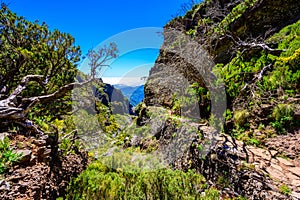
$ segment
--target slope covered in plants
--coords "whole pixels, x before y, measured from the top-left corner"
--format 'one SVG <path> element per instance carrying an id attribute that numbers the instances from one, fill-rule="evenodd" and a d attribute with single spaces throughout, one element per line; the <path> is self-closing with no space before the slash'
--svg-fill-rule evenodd
<path id="1" fill-rule="evenodd" d="M 90 76 L 79 73 L 76 67 L 80 57 L 80 49 L 74 45 L 73 37 L 59 31 L 50 31 L 46 24 L 32 23 L 16 15 L 3 4 L 0 17 L 0 84 L 0 151 L 0 195 L 5 199 L 27 198 L 36 199 L 40 198 L 51 199 L 59 198 L 76 199 L 300 199 L 299 115 L 300 87 L 299 63 L 300 49 L 300 2 L 289 0 L 208 0 L 196 5 L 183 16 L 175 18 L 165 25 L 164 42 L 144 89 L 145 101 L 135 107 L 136 116 L 129 115 L 131 107 L 119 91 L 95 78 L 103 57 L 116 58 L 118 49 L 112 44 L 105 48 L 90 52 L 91 69 Z M 114 93 L 120 101 L 113 102 Z"/>

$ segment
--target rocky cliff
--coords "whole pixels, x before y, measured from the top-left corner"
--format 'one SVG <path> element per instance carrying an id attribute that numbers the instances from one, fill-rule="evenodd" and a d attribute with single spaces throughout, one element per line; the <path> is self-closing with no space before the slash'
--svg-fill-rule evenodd
<path id="1" fill-rule="evenodd" d="M 185 16 L 175 18 L 165 26 L 165 40 L 155 65 L 151 70 L 148 80 L 145 86 L 145 103 L 147 108 L 140 116 L 140 124 L 149 123 L 147 112 L 153 107 L 164 107 L 173 115 L 188 117 L 196 118 L 205 123 L 205 125 L 198 123 L 199 129 L 203 129 L 204 137 L 196 139 L 184 156 L 172 163 L 175 168 L 186 170 L 192 168 L 196 169 L 208 179 L 214 187 L 218 187 L 225 193 L 230 196 L 242 195 L 250 199 L 300 199 L 299 159 L 296 155 L 299 147 L 296 143 L 299 130 L 299 66 L 300 32 L 299 28 L 300 10 L 300 2 L 291 1 L 253 0 L 238 1 L 232 0 L 212 0 L 195 6 Z M 208 71 L 216 75 L 212 80 L 223 83 L 227 101 L 224 116 L 225 124 L 222 131 L 226 135 L 216 136 L 208 153 L 205 157 L 197 147 L 200 143 L 204 147 L 205 136 L 213 135 L 210 128 L 214 126 L 211 119 L 215 117 L 211 112 L 213 87 L 207 79 Z M 180 130 L 167 123 L 159 134 L 158 140 L 163 150 L 171 134 Z M 197 47 L 187 53 L 192 57 L 198 52 L 199 60 L 196 64 L 186 57 L 187 46 L 196 41 Z M 177 35 L 187 35 L 182 37 Z"/>
<path id="2" fill-rule="evenodd" d="M 236 14 L 231 17 L 229 14 L 234 13 L 233 9 L 238 7 L 243 1 L 228 0 L 226 1 L 217 0 L 215 1 L 207 1 L 195 7 L 183 17 L 176 18 L 170 22 L 165 27 L 165 31 L 173 28 L 185 33 L 194 29 L 193 39 L 203 46 L 216 64 L 221 63 L 228 63 L 241 48 L 248 48 L 238 44 L 244 40 L 247 44 L 264 42 L 266 39 L 286 26 L 290 24 L 294 23 L 300 19 L 300 2 L 291 1 L 271 1 L 273 0 L 246 1 L 249 5 L 245 6 L 245 11 L 239 11 L 236 8 Z M 203 85 L 203 79 L 196 68 L 183 60 L 183 58 L 175 55 L 171 52 L 166 51 L 162 51 L 156 61 L 155 66 L 151 69 L 147 83 L 145 86 L 145 103 L 148 105 L 162 105 L 164 106 L 171 105 L 172 97 L 178 91 L 181 86 L 180 80 L 174 79 L 175 74 L 186 79 L 191 84 L 194 82 L 199 82 Z M 224 26 L 226 24 L 226 30 L 221 30 L 213 34 L 209 33 L 210 27 Z M 256 46 L 253 50 L 257 49 L 262 51 L 263 47 Z M 207 23 L 199 23 L 206 20 L 211 20 Z M 275 46 L 277 44 L 269 44 Z"/>

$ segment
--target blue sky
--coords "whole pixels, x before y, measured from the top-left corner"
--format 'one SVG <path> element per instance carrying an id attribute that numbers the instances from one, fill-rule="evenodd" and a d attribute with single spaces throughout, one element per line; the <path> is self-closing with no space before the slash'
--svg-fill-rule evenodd
<path id="1" fill-rule="evenodd" d="M 119 43 L 124 43 L 123 46 L 136 42 L 134 35 L 130 35 L 126 31 L 139 28 L 148 27 L 153 27 L 157 28 L 162 27 L 177 13 L 183 3 L 187 3 L 187 0 L 158 0 L 144 1 L 130 0 L 126 1 L 116 0 L 106 1 L 96 0 L 76 1 L 66 0 L 4 0 L 9 6 L 11 10 L 31 21 L 38 20 L 41 22 L 46 22 L 51 30 L 58 29 L 63 32 L 68 32 L 74 37 L 77 45 L 81 46 L 83 54 L 86 54 L 89 49 L 94 48 L 106 41 L 112 41 L 111 38 L 115 39 L 118 34 L 129 35 L 130 39 L 123 39 L 116 42 L 119 47 Z M 111 68 L 107 69 L 104 75 L 109 76 L 122 76 L 128 71 L 144 64 L 153 63 L 157 56 L 159 47 L 163 39 L 156 36 L 146 36 L 140 35 L 139 40 L 144 40 L 149 43 L 149 38 L 153 40 L 153 45 L 140 45 L 134 49 L 121 50 L 120 57 L 111 64 Z M 150 30 L 151 35 L 155 32 Z"/>

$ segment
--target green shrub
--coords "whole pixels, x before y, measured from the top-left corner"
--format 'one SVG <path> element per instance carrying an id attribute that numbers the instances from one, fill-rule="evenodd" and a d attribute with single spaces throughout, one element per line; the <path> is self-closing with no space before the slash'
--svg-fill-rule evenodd
<path id="1" fill-rule="evenodd" d="M 242 196 L 237 196 L 239 197 L 234 198 L 234 200 L 247 200 L 247 198 Z"/>
<path id="2" fill-rule="evenodd" d="M 249 144 L 257 146 L 261 143 L 260 142 L 258 139 L 254 138 L 249 138 L 248 141 Z"/>
<path id="3" fill-rule="evenodd" d="M 219 200 L 220 198 L 220 193 L 217 189 L 211 188 L 209 189 L 208 189 L 204 191 L 205 195 L 200 198 L 203 200 Z"/>
<path id="4" fill-rule="evenodd" d="M 229 28 L 229 24 L 230 24 L 240 17 L 246 10 L 247 9 L 252 6 L 258 1 L 256 0 L 243 0 L 245 1 L 241 1 L 241 3 L 237 5 L 237 6 L 233 8 L 231 12 L 221 21 L 219 26 L 224 28 L 227 29 Z"/>
<path id="5" fill-rule="evenodd" d="M 236 126 L 239 127 L 243 127 L 246 123 L 250 115 L 248 111 L 246 110 L 236 110 L 238 111 L 234 111 L 234 121 Z"/>
<path id="6" fill-rule="evenodd" d="M 123 171 L 119 168 L 110 168 L 97 161 L 89 166 L 78 178 L 72 180 L 67 191 L 67 199 L 147 199 L 200 199 L 200 194 L 197 190 L 201 189 L 205 182 L 205 180 L 201 175 L 196 173 L 193 171 L 184 172 L 176 170 L 166 169 L 162 169 L 148 172 L 132 173 Z M 205 195 L 205 199 L 219 199 L 219 192 L 211 189 L 207 189 Z"/>
<path id="7" fill-rule="evenodd" d="M 273 109 L 272 116 L 276 121 L 280 121 L 290 123 L 293 119 L 294 112 L 292 106 L 287 104 L 279 104 Z"/>
<path id="8" fill-rule="evenodd" d="M 14 162 L 16 162 L 21 158 L 21 154 L 14 153 L 12 149 L 10 147 L 10 141 L 8 137 L 4 137 L 4 139 L 2 140 L 0 140 L 0 174 L 4 173 L 5 171 L 6 170 L 12 166 Z"/>
<path id="9" fill-rule="evenodd" d="M 279 189 L 280 192 L 285 195 L 290 195 L 292 191 L 287 185 L 284 184 L 280 186 Z"/>
<path id="10" fill-rule="evenodd" d="M 229 182 L 227 178 L 227 177 L 220 175 L 217 180 L 217 185 L 222 188 L 225 188 L 229 186 Z"/>
<path id="11" fill-rule="evenodd" d="M 272 127 L 276 129 L 279 133 L 285 133 L 286 131 L 285 129 L 289 126 L 293 125 L 294 117 L 293 118 L 294 114 L 293 108 L 291 105 L 285 104 L 279 104 L 273 109 L 272 113 L 272 117 L 274 120 L 274 121 L 270 123 Z"/>
<path id="12" fill-rule="evenodd" d="M 223 116 L 224 116 L 225 120 L 227 121 L 231 120 L 233 116 L 231 111 L 229 110 L 231 109 L 226 109 L 226 110 Z"/>

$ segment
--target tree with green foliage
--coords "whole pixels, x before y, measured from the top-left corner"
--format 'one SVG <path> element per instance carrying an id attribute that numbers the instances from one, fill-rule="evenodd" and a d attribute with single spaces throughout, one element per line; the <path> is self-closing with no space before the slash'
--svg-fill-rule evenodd
<path id="1" fill-rule="evenodd" d="M 70 91 L 75 87 L 80 87 L 97 79 L 96 72 L 104 66 L 107 61 L 117 56 L 117 49 L 114 43 L 97 51 L 91 50 L 88 55 L 91 62 L 89 63 L 91 71 L 90 76 L 86 76 L 84 80 L 78 81 L 74 81 L 78 71 L 76 67 L 81 55 L 80 47 L 74 45 L 74 38 L 69 34 L 63 33 L 57 30 L 50 31 L 45 23 L 40 24 L 36 21 L 32 23 L 10 11 L 6 5 L 2 3 L 0 13 L 0 115 L 0 123 L 14 123 L 36 132 L 40 132 L 32 123 L 28 118 L 28 113 L 32 111 L 35 107 L 40 106 L 38 111 L 45 110 L 52 115 L 62 114 L 66 107 L 70 106 Z"/>

